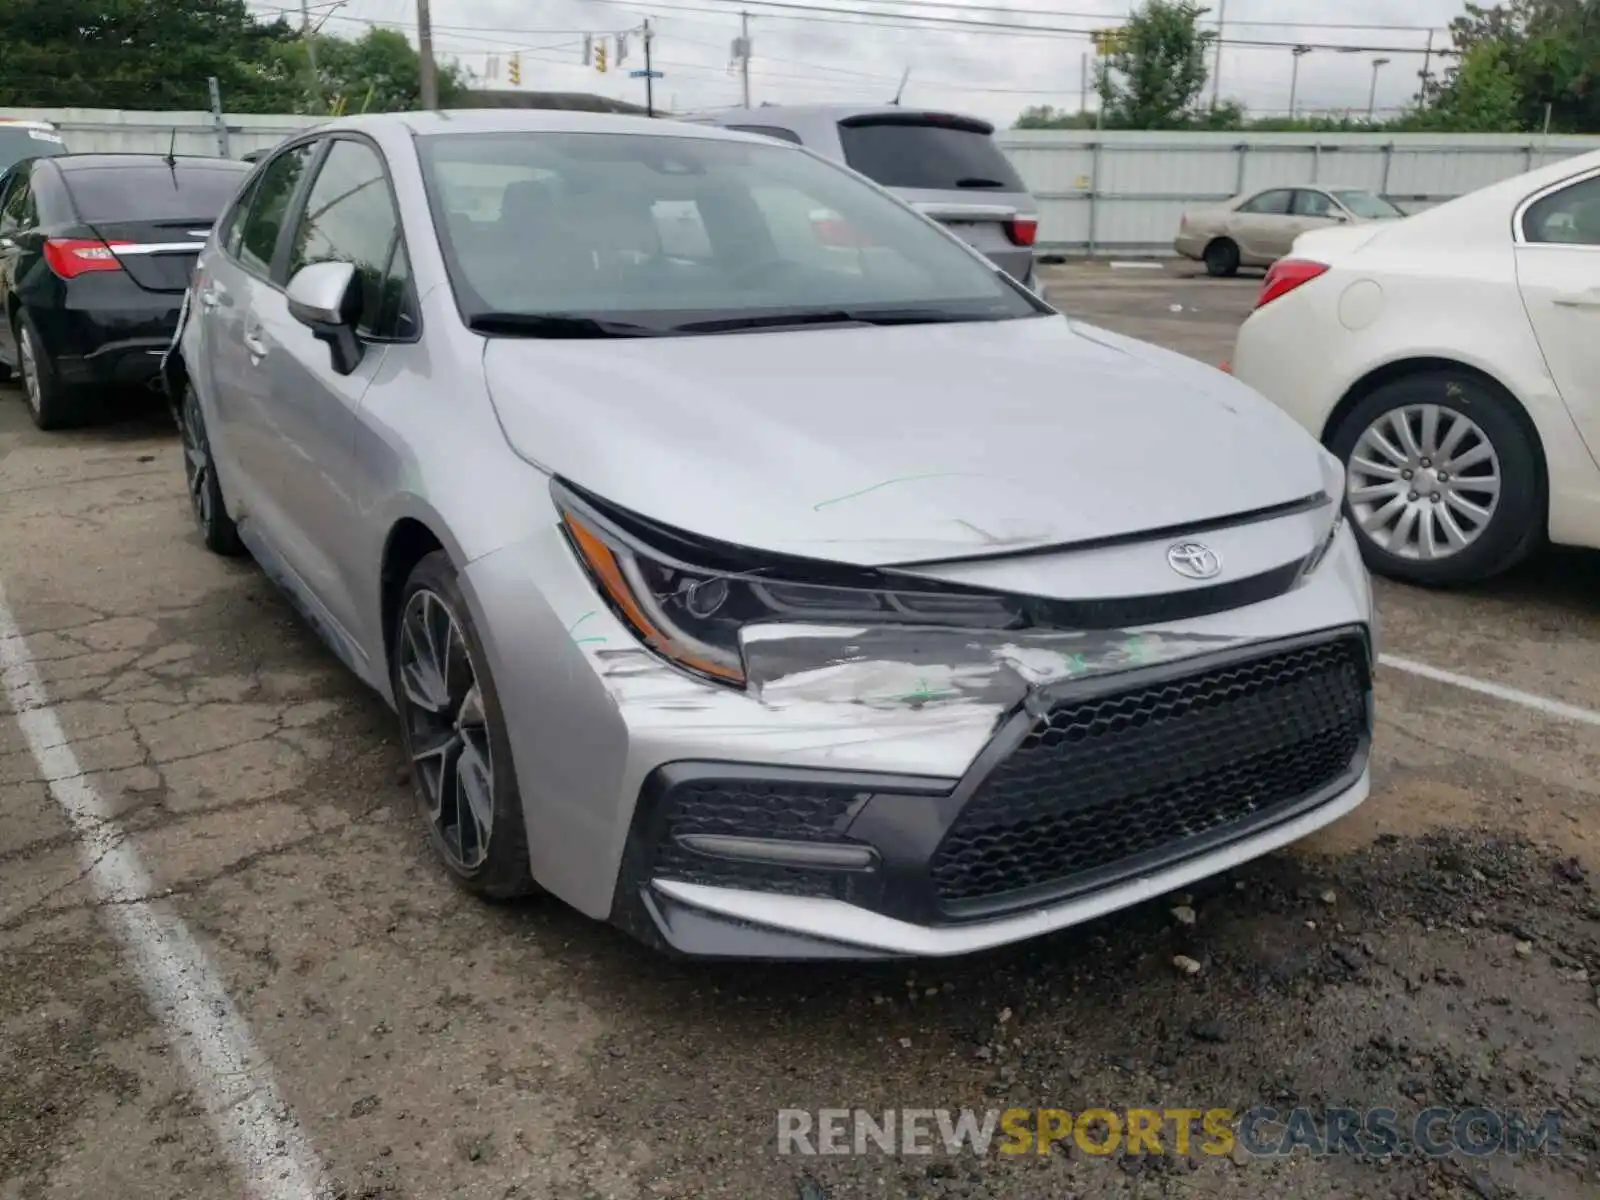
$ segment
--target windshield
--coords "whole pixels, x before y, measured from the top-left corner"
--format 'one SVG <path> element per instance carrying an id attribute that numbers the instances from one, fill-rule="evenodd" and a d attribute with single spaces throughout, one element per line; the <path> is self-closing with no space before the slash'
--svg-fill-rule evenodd
<path id="1" fill-rule="evenodd" d="M 843 170 L 789 144 L 659 135 L 521 132 L 431 135 L 418 141 L 440 239 L 459 305 L 469 324 L 506 330 L 506 318 L 556 316 L 606 322 L 603 333 L 717 332 L 782 322 L 785 314 L 844 320 L 995 320 L 1048 312 L 937 227 Z M 540 336 L 597 336 L 595 327 L 545 321 L 520 327 Z"/>
<path id="2" fill-rule="evenodd" d="M 1337 190 L 1332 193 L 1350 212 L 1359 217 L 1370 219 L 1402 218 L 1405 214 L 1401 210 L 1375 194 L 1365 190 Z"/>
<path id="3" fill-rule="evenodd" d="M 0 125 L 0 172 L 22 159 L 63 155 L 68 150 L 60 135 L 51 131 Z"/>

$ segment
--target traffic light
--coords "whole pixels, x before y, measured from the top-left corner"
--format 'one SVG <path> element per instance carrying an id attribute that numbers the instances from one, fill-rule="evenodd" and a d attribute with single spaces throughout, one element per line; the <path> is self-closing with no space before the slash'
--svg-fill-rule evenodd
<path id="1" fill-rule="evenodd" d="M 607 58 L 608 50 L 605 41 L 599 41 L 594 45 L 595 67 L 598 72 L 603 73 L 607 72 Z"/>
<path id="2" fill-rule="evenodd" d="M 1097 55 L 1102 56 L 1108 56 L 1119 52 L 1125 48 L 1125 30 L 1119 28 L 1096 30 L 1092 32 L 1092 39 Z"/>
<path id="3" fill-rule="evenodd" d="M 521 74 L 520 53 L 514 53 L 510 58 L 508 71 L 510 82 L 515 86 L 520 86 L 521 80 Z"/>

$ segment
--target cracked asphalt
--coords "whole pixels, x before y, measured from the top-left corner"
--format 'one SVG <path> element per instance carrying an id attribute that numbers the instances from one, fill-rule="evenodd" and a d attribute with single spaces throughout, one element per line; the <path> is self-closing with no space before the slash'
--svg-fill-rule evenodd
<path id="1" fill-rule="evenodd" d="M 392 716 L 345 673 L 250 563 L 223 562 L 202 550 L 183 499 L 178 444 L 162 409 L 145 400 L 103 426 L 54 436 L 33 431 L 15 388 L 0 387 L 0 583 L 76 758 L 152 875 L 155 894 L 198 938 L 276 1079 L 283 1112 L 320 1155 L 331 1195 L 391 1200 L 547 1198 L 1140 1197 L 1592 1197 L 1600 1193 L 1600 899 L 1600 729 L 1388 669 L 1379 673 L 1375 789 L 1367 805 L 1308 842 L 1172 899 L 1001 953 L 934 963 L 795 968 L 672 963 L 547 900 L 490 907 L 457 892 L 431 860 L 412 811 Z M 103 907 L 88 884 L 75 840 L 11 711 L 0 698 L 0 1200 L 234 1198 L 243 1193 L 161 1013 L 147 1006 Z M 1560 1154 L 1427 1159 L 1087 1155 L 794 1157 L 775 1152 L 778 1108 L 1249 1106 L 1494 1107 L 1562 1114 Z M 1600 709 L 1600 555 L 1550 552 L 1491 586 L 1445 595 L 1380 585 L 1384 651 L 1586 708 Z M 1225 357 L 1257 283 L 1082 265 L 1051 269 L 1052 294 L 1070 311 L 1214 362 Z"/>

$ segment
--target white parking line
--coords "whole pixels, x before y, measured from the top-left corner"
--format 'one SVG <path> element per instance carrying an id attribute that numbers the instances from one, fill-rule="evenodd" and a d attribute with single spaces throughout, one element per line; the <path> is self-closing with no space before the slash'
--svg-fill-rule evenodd
<path id="1" fill-rule="evenodd" d="M 1522 706 L 1563 720 L 1590 725 L 1600 726 L 1600 712 L 1569 704 L 1528 692 L 1434 667 L 1424 663 L 1384 653 L 1379 658 L 1380 665 Z"/>
<path id="2" fill-rule="evenodd" d="M 322 1195 L 322 1171 L 315 1152 L 280 1099 L 269 1066 L 227 994 L 213 965 L 184 922 L 165 903 L 150 899 L 154 881 L 78 761 L 0 587 L 0 683 L 43 780 L 73 827 L 85 876 L 145 995 L 152 1013 L 161 1022 L 207 1114 L 212 1129 L 252 1200 L 313 1200 Z"/>

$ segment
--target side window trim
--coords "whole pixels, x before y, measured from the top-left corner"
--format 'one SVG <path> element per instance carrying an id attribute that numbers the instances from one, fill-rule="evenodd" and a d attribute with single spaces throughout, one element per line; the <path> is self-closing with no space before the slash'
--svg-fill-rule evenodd
<path id="1" fill-rule="evenodd" d="M 287 285 L 287 278 L 279 282 L 279 275 L 286 268 L 311 190 L 334 143 L 338 141 L 352 141 L 365 146 L 373 152 L 382 170 L 389 201 L 395 216 L 396 236 L 391 246 L 385 268 L 385 279 L 399 253 L 404 248 L 408 269 L 405 298 L 401 307 L 410 314 L 414 330 L 406 336 L 382 337 L 369 333 L 358 333 L 362 340 L 375 344 L 410 344 L 422 340 L 422 319 L 409 269 L 411 261 L 404 226 L 403 215 L 389 162 L 381 147 L 374 139 L 354 131 L 339 130 L 321 136 L 319 146 L 307 168 L 289 207 L 274 258 L 272 285 L 282 291 Z"/>
<path id="2" fill-rule="evenodd" d="M 1530 236 L 1526 224 L 1529 213 L 1539 203 L 1573 188 L 1600 180 L 1600 168 L 1595 168 L 1553 183 L 1524 198 L 1514 211 L 1512 224 L 1513 244 L 1531 246 L 1552 246 L 1568 250 L 1600 250 L 1600 245 L 1587 243 L 1547 241 Z"/>

